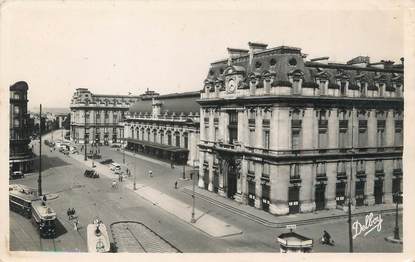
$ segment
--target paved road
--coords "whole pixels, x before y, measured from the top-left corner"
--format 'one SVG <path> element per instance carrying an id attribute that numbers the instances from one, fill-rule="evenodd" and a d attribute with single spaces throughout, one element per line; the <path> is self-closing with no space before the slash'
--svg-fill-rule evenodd
<path id="1" fill-rule="evenodd" d="M 75 160 L 56 151 L 52 152 L 45 150 L 43 165 L 43 186 L 45 192 L 59 192 L 59 198 L 49 201 L 51 206 L 56 210 L 63 227 L 67 232 L 62 233 L 56 240 L 55 246 L 51 245 L 45 248 L 54 248 L 58 250 L 75 251 L 86 251 L 85 237 L 85 225 L 91 222 L 94 217 L 98 216 L 107 224 L 122 220 L 132 220 L 142 222 L 183 252 L 280 252 L 275 242 L 276 236 L 285 231 L 284 229 L 271 229 L 250 220 L 244 217 L 240 217 L 228 211 L 201 200 L 196 202 L 198 208 L 218 218 L 243 230 L 243 234 L 224 238 L 212 238 L 188 224 L 139 197 L 130 190 L 121 188 L 114 190 L 110 188 L 111 181 L 104 177 L 97 179 L 90 179 L 83 176 L 84 166 Z M 191 204 L 191 198 L 186 194 L 174 188 L 174 182 L 178 181 L 179 187 L 190 185 L 191 181 L 183 181 L 179 179 L 182 175 L 182 169 L 177 167 L 172 169 L 167 165 L 132 157 L 126 155 L 125 159 L 131 171 L 136 173 L 137 183 L 146 184 L 186 203 Z M 334 221 L 325 223 L 298 227 L 296 232 L 318 240 L 324 227 L 338 243 L 335 247 L 323 246 L 315 242 L 314 252 L 348 252 L 347 231 L 347 225 L 345 221 Z M 394 215 L 384 215 L 381 232 L 373 231 L 365 237 L 361 234 L 354 242 L 356 252 L 398 252 L 402 251 L 402 246 L 385 242 L 383 238 L 392 234 L 394 225 Z M 36 239 L 37 235 L 30 231 L 31 226 L 27 220 L 15 217 L 19 215 L 11 214 L 11 238 L 10 246 L 12 250 L 43 250 L 40 245 L 28 245 L 29 237 Z M 81 227 L 79 232 L 74 231 L 65 214 L 68 207 L 74 207 L 79 213 Z M 117 162 L 122 164 L 122 154 L 107 147 L 101 147 L 104 158 L 111 158 Z M 15 182 L 36 187 L 37 173 Z M 153 177 L 148 177 L 148 170 L 153 170 Z M 25 234 L 19 235 L 19 229 L 25 230 Z M 362 224 L 365 218 L 357 218 Z M 400 225 L 402 230 L 402 220 L 400 215 Z"/>

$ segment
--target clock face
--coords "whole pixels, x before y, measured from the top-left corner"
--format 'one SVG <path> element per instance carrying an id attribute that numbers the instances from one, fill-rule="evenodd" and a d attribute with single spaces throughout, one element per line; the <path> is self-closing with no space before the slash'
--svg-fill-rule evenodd
<path id="1" fill-rule="evenodd" d="M 228 83 L 228 91 L 229 93 L 233 93 L 234 92 L 236 88 L 236 84 L 234 80 L 232 79 L 230 79 Z"/>

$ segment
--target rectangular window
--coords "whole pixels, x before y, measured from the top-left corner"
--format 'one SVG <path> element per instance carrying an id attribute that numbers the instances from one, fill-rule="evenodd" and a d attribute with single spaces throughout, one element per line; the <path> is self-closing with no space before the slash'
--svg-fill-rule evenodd
<path id="1" fill-rule="evenodd" d="M 18 106 L 14 106 L 14 113 L 18 115 L 20 112 L 20 107 Z"/>
<path id="2" fill-rule="evenodd" d="M 346 148 L 348 145 L 348 120 L 340 120 L 339 123 L 339 148 Z"/>
<path id="3" fill-rule="evenodd" d="M 248 161 L 248 173 L 250 174 L 254 174 L 255 172 L 255 162 L 251 161 Z"/>
<path id="4" fill-rule="evenodd" d="M 214 128 L 214 141 L 217 141 L 218 139 L 218 128 L 216 125 Z"/>
<path id="5" fill-rule="evenodd" d="M 188 146 L 188 136 L 186 133 L 184 136 L 184 148 L 186 148 L 187 150 Z"/>
<path id="6" fill-rule="evenodd" d="M 290 167 L 290 178 L 300 178 L 300 171 L 299 164 L 292 164 Z"/>
<path id="7" fill-rule="evenodd" d="M 292 132 L 292 148 L 293 150 L 297 150 L 300 149 L 300 130 L 298 129 L 293 129 Z"/>
<path id="8" fill-rule="evenodd" d="M 268 163 L 264 163 L 263 166 L 262 172 L 262 176 L 266 178 L 269 178 L 270 174 L 270 165 Z"/>
<path id="9" fill-rule="evenodd" d="M 385 120 L 377 120 L 377 147 L 383 147 L 385 144 Z"/>
<path id="10" fill-rule="evenodd" d="M 255 147 L 255 129 L 251 128 L 249 130 L 249 145 L 253 147 Z"/>
<path id="11" fill-rule="evenodd" d="M 376 173 L 383 173 L 384 168 L 383 161 L 381 160 L 376 160 L 375 163 L 375 169 Z"/>
<path id="12" fill-rule="evenodd" d="M 295 79 L 293 82 L 292 89 L 294 94 L 300 94 L 300 83 L 298 79 Z"/>
<path id="13" fill-rule="evenodd" d="M 325 163 L 317 163 L 317 176 L 319 177 L 326 176 L 326 167 Z"/>
<path id="14" fill-rule="evenodd" d="M 361 160 L 363 161 L 357 161 L 357 174 L 360 175 L 365 175 L 366 168 L 365 167 L 365 161 Z"/>
<path id="15" fill-rule="evenodd" d="M 395 120 L 395 142 L 395 146 L 402 146 L 403 144 L 403 121 L 401 120 Z"/>
<path id="16" fill-rule="evenodd" d="M 367 129 L 367 120 L 359 120 L 358 133 L 358 147 L 367 147 L 368 136 Z"/>
<path id="17" fill-rule="evenodd" d="M 268 130 L 264 130 L 263 141 L 263 146 L 265 149 L 269 149 L 270 147 L 270 131 Z"/>
<path id="18" fill-rule="evenodd" d="M 229 133 L 229 144 L 232 144 L 235 143 L 233 142 L 238 140 L 238 116 L 237 112 L 229 112 L 229 123 L 228 127 Z"/>

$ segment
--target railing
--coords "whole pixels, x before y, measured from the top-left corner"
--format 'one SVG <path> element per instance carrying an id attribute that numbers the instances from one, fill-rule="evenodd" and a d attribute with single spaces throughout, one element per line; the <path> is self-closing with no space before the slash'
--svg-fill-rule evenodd
<path id="1" fill-rule="evenodd" d="M 282 150 L 277 150 L 262 148 L 247 146 L 242 145 L 237 143 L 233 144 L 211 141 L 204 140 L 200 140 L 201 145 L 214 147 L 218 149 L 229 150 L 243 151 L 249 153 L 262 154 L 266 155 L 281 156 L 302 156 L 322 154 L 322 153 L 326 155 L 343 153 L 354 154 L 358 153 L 360 150 L 364 150 L 365 153 L 388 152 L 398 152 L 403 150 L 403 146 L 381 147 L 375 147 L 353 148 L 328 148 L 306 149 L 300 149 L 294 150 L 290 149 Z"/>

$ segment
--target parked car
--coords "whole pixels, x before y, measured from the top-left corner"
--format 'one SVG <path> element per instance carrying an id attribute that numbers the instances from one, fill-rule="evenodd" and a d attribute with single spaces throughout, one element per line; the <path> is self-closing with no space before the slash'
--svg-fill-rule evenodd
<path id="1" fill-rule="evenodd" d="M 24 177 L 24 173 L 21 171 L 15 171 L 11 173 L 11 178 L 14 179 L 18 178 L 22 178 Z"/>
<path id="2" fill-rule="evenodd" d="M 94 170 L 86 170 L 84 173 L 85 178 L 86 177 L 93 178 L 99 178 L 99 174 Z"/>
<path id="3" fill-rule="evenodd" d="M 119 143 L 112 143 L 110 147 L 113 148 L 121 148 L 122 145 Z"/>

